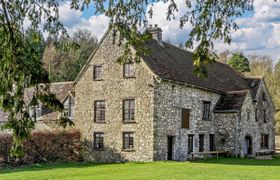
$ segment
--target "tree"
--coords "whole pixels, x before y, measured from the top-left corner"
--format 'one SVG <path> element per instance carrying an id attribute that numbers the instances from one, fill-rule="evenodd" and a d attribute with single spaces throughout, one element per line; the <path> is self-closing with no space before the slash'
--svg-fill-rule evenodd
<path id="1" fill-rule="evenodd" d="M 42 89 L 36 84 L 49 82 L 47 73 L 42 66 L 40 56 L 38 51 L 33 49 L 33 44 L 38 42 L 35 34 L 31 39 L 27 38 L 24 32 L 24 26 L 28 21 L 30 29 L 38 33 L 41 27 L 56 41 L 60 35 L 67 36 L 66 30 L 59 21 L 59 3 L 55 0 L 34 0 L 30 1 L 12 0 L 0 0 L 0 76 L 1 80 L 0 93 L 0 102 L 1 108 L 10 113 L 8 127 L 12 128 L 15 141 L 15 149 L 19 151 L 23 141 L 29 135 L 34 123 L 29 117 L 23 101 L 23 93 L 25 87 L 36 86 L 38 91 L 35 94 L 41 101 L 54 102 L 54 98 L 47 89 Z M 221 40 L 227 43 L 231 42 L 230 31 L 239 28 L 235 22 L 236 17 L 242 16 L 245 11 L 251 11 L 253 6 L 253 1 L 249 0 L 237 0 L 225 1 L 211 0 L 199 1 L 185 0 L 187 11 L 180 19 L 180 26 L 183 27 L 188 21 L 194 26 L 189 35 L 189 40 L 185 43 L 186 47 L 192 47 L 195 41 L 197 46 L 194 52 L 194 71 L 199 77 L 207 77 L 207 65 L 216 59 L 212 51 L 215 40 Z M 107 1 L 93 0 L 71 0 L 71 8 L 82 10 L 92 2 L 95 5 L 96 13 L 104 14 L 111 19 L 110 28 L 113 28 L 118 32 L 113 35 L 119 35 L 126 38 L 124 54 L 119 58 L 119 62 L 130 61 L 139 61 L 141 55 L 146 55 L 148 51 L 144 43 L 152 37 L 146 32 L 142 33 L 138 33 L 138 29 L 146 25 L 147 21 L 146 11 L 148 7 L 155 0 L 140 0 L 136 1 L 126 0 Z M 161 0 L 169 5 L 167 12 L 167 20 L 170 20 L 178 9 L 174 0 Z M 136 49 L 136 56 L 132 56 L 131 45 Z M 148 12 L 149 16 L 153 15 L 152 5 Z M 123 43 L 121 38 L 119 42 L 114 42 L 119 44 Z M 62 46 L 63 49 L 68 46 Z"/>
<path id="2" fill-rule="evenodd" d="M 74 42 L 77 44 L 78 48 L 72 49 L 68 51 L 61 51 L 56 49 L 54 45 L 50 42 L 46 48 L 43 59 L 44 66 L 48 70 L 50 79 L 52 82 L 65 81 L 74 81 L 80 71 L 94 50 L 97 46 L 98 41 L 96 37 L 92 35 L 91 31 L 84 29 L 79 29 L 75 31 L 72 37 L 60 39 L 61 43 Z"/>
<path id="3" fill-rule="evenodd" d="M 233 55 L 232 53 L 232 57 L 228 60 L 228 65 L 229 65 L 236 70 L 242 73 L 249 72 L 250 72 L 250 64 L 248 58 L 241 53 L 234 53 Z"/>
<path id="4" fill-rule="evenodd" d="M 43 68 L 41 60 L 42 55 L 42 51 L 41 47 L 42 43 L 41 35 L 39 32 L 39 26 L 42 21 L 41 15 L 45 13 L 46 21 L 43 28 L 51 33 L 49 34 L 57 35 L 60 33 L 64 34 L 65 30 L 62 25 L 58 22 L 58 12 L 51 16 L 49 8 L 58 9 L 58 4 L 53 1 L 34 1 L 34 5 L 26 1 L 19 1 L 15 0 L 8 1 L 0 0 L 0 6 L 0 76 L 1 80 L 0 91 L 0 106 L 3 111 L 9 112 L 8 121 L 4 126 L 4 128 L 8 128 L 12 130 L 13 138 L 12 154 L 18 157 L 23 155 L 23 141 L 30 136 L 30 133 L 36 123 L 36 119 L 32 119 L 29 115 L 28 111 L 28 107 L 23 100 L 25 87 L 29 87 L 34 86 L 34 95 L 30 105 L 35 105 L 41 102 L 51 109 L 58 111 L 63 111 L 63 105 L 56 99 L 55 95 L 50 92 L 47 84 L 43 87 L 38 85 L 39 83 L 49 83 L 47 71 Z M 23 26 L 25 20 L 29 20 L 31 23 L 27 32 Z M 62 117 L 61 121 L 64 125 L 69 122 L 67 119 Z"/>

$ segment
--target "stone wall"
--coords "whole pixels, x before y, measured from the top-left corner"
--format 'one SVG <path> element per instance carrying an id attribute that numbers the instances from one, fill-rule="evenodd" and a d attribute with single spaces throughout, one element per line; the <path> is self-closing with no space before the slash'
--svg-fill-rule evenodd
<path id="1" fill-rule="evenodd" d="M 253 101 L 252 97 L 250 93 L 247 95 L 242 107 L 241 112 L 240 128 L 239 141 L 238 139 L 240 149 L 240 153 L 241 157 L 244 157 L 246 153 L 245 137 L 248 136 L 252 138 L 253 152 L 253 157 L 257 151 L 262 150 L 261 145 L 261 134 L 265 134 L 269 135 L 269 145 L 268 149 L 275 150 L 275 120 L 274 116 L 275 116 L 273 105 L 268 93 L 263 83 L 261 83 L 256 98 L 257 101 Z M 266 102 L 263 102 L 262 97 L 264 92 L 266 97 Z M 266 109 L 266 124 L 264 121 L 264 109 Z M 256 107 L 258 109 L 257 118 L 256 122 L 255 111 Z M 248 111 L 249 113 L 249 120 L 248 117 Z"/>
<path id="2" fill-rule="evenodd" d="M 154 147 L 155 151 L 155 160 L 167 160 L 167 136 L 174 136 L 175 140 L 173 148 L 174 160 L 185 160 L 189 157 L 188 152 L 188 135 L 190 134 L 194 135 L 194 152 L 198 152 L 198 141 L 199 134 L 204 134 L 204 148 L 206 151 L 209 150 L 209 134 L 214 134 L 215 130 L 213 118 L 213 113 L 211 113 L 211 117 L 209 121 L 202 120 L 202 111 L 203 101 L 211 101 L 211 112 L 213 112 L 213 109 L 220 96 L 221 95 L 212 92 L 189 87 L 175 83 L 165 82 L 167 81 L 161 81 L 157 86 L 155 90 L 155 127 L 154 125 L 155 133 Z M 189 109 L 191 110 L 190 115 L 190 129 L 181 129 L 181 108 Z"/>
<path id="3" fill-rule="evenodd" d="M 123 78 L 123 65 L 117 63 L 117 58 L 122 54 L 122 48 L 112 44 L 112 33 L 109 32 L 90 61 L 88 66 L 82 74 L 75 87 L 75 122 L 77 127 L 81 130 L 83 139 L 85 143 L 85 160 L 104 162 L 121 161 L 153 161 L 153 122 L 154 118 L 153 109 L 153 91 L 154 77 L 148 68 L 146 68 L 144 62 L 136 63 L 136 74 L 135 78 Z M 124 98 L 135 98 L 135 123 L 127 124 L 123 123 L 122 110 L 122 104 Z M 106 116 L 104 124 L 99 124 L 94 122 L 94 100 L 106 100 Z M 134 151 L 123 151 L 123 131 L 134 132 Z M 104 150 L 100 151 L 93 150 L 93 132 L 104 132 Z M 93 65 L 102 65 L 103 69 L 103 81 L 93 81 Z"/>
<path id="4" fill-rule="evenodd" d="M 280 135 L 276 135 L 275 137 L 275 141 L 276 149 L 280 149 Z"/>

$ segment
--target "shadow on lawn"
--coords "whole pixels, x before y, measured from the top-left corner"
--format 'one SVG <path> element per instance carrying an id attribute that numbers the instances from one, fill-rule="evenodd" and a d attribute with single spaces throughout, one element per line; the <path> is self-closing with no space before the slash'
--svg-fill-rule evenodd
<path id="1" fill-rule="evenodd" d="M 122 163 L 103 163 L 85 162 L 53 162 L 55 163 L 37 164 L 29 165 L 16 168 L 6 168 L 0 169 L 0 174 L 13 173 L 29 171 L 39 171 L 50 170 L 59 169 L 78 168 L 85 168 L 99 166 L 114 164 L 124 164 Z"/>
<path id="2" fill-rule="evenodd" d="M 210 159 L 193 161 L 190 163 L 196 163 L 213 164 L 231 165 L 235 165 L 254 166 L 280 166 L 280 157 L 278 156 L 277 158 L 277 156 L 270 160 L 248 159 L 250 158 L 225 158 L 213 159 L 215 158 Z"/>

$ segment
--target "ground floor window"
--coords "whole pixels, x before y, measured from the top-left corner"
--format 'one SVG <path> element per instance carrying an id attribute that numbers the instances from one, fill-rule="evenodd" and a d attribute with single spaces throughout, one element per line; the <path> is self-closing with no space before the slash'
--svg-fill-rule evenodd
<path id="1" fill-rule="evenodd" d="M 133 132 L 124 132 L 123 135 L 123 149 L 133 149 L 134 147 L 134 136 Z"/>
<path id="2" fill-rule="evenodd" d="M 204 150 L 204 134 L 199 134 L 199 152 L 203 152 Z"/>
<path id="3" fill-rule="evenodd" d="M 188 152 L 189 154 L 193 152 L 193 139 L 194 135 L 188 135 Z"/>
<path id="4" fill-rule="evenodd" d="M 209 149 L 210 151 L 214 151 L 215 149 L 215 138 L 214 134 L 210 134 L 209 137 Z"/>
<path id="5" fill-rule="evenodd" d="M 102 132 L 95 132 L 94 135 L 94 149 L 99 149 L 99 150 L 104 148 L 104 133 Z"/>
<path id="6" fill-rule="evenodd" d="M 261 148 L 265 148 L 265 149 L 269 148 L 269 135 L 265 134 L 262 134 L 261 137 Z"/>

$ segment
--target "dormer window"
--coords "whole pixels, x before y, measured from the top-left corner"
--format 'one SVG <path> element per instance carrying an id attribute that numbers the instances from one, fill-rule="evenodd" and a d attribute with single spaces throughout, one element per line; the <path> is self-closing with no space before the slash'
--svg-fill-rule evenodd
<path id="1" fill-rule="evenodd" d="M 127 78 L 135 77 L 135 72 L 134 63 L 125 63 L 123 67 L 123 76 Z"/>
<path id="2" fill-rule="evenodd" d="M 29 116 L 33 119 L 37 118 L 41 116 L 42 116 L 42 106 L 40 105 L 36 105 L 38 106 L 31 106 L 29 109 Z"/>

